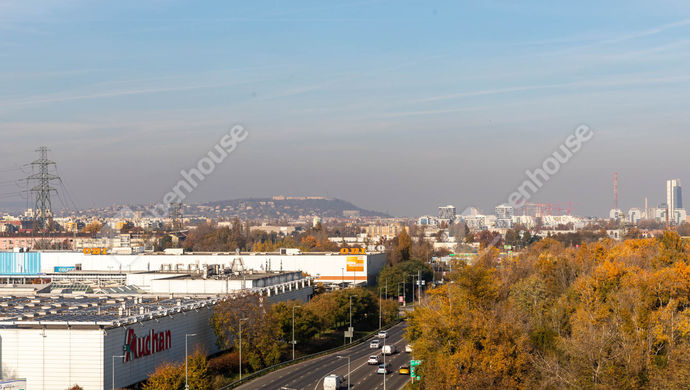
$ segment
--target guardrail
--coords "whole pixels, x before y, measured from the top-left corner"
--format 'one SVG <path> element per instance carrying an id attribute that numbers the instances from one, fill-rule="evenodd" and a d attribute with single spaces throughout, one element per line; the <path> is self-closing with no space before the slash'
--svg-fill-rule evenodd
<path id="1" fill-rule="evenodd" d="M 277 370 L 309 360 L 323 356 L 359 345 L 378 333 L 380 330 L 375 330 L 363 336 L 348 344 L 312 354 L 303 356 L 293 360 L 282 362 L 255 372 L 248 375 L 239 380 L 222 387 L 216 390 L 226 390 L 235 388 L 252 380 Z M 403 319 L 397 319 L 397 320 L 381 328 L 381 330 L 389 329 L 403 321 Z"/>

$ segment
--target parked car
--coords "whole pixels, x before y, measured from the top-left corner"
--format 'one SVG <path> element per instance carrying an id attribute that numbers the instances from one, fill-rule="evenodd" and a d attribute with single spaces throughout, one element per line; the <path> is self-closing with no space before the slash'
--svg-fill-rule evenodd
<path id="1" fill-rule="evenodd" d="M 399 367 L 398 373 L 401 375 L 410 375 L 410 365 L 408 364 L 406 364 Z"/>
<path id="2" fill-rule="evenodd" d="M 370 341 L 370 349 L 376 349 L 380 348 L 380 341 L 377 339 Z"/>
<path id="3" fill-rule="evenodd" d="M 379 364 L 377 371 L 377 374 L 388 374 L 391 372 L 390 367 L 390 363 L 385 363 L 387 364 Z"/>
<path id="4" fill-rule="evenodd" d="M 376 365 L 380 364 L 379 359 L 377 355 L 371 355 L 368 360 L 367 363 L 370 365 Z"/>
<path id="5" fill-rule="evenodd" d="M 379 331 L 378 334 L 378 338 L 382 338 L 382 339 L 387 337 L 387 331 Z"/>
<path id="6" fill-rule="evenodd" d="M 324 382 L 323 389 L 326 390 L 340 390 L 345 382 L 343 377 L 335 374 L 330 374 L 324 378 Z"/>
<path id="7" fill-rule="evenodd" d="M 408 343 L 405 347 L 405 352 L 408 353 L 412 353 L 412 346 L 409 344 Z"/>

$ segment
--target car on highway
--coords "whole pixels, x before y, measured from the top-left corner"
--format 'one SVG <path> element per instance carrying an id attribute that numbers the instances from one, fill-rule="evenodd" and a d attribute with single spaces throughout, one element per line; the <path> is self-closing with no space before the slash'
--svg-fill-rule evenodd
<path id="1" fill-rule="evenodd" d="M 378 338 L 386 338 L 387 336 L 387 331 L 379 331 L 378 334 Z"/>
<path id="2" fill-rule="evenodd" d="M 343 377 L 339 375 L 334 374 L 330 374 L 324 378 L 323 385 L 323 389 L 326 390 L 340 390 L 345 382 Z"/>
<path id="3" fill-rule="evenodd" d="M 382 354 L 385 355 L 392 355 L 396 353 L 397 351 L 397 349 L 395 345 L 394 344 L 390 344 L 388 345 L 384 345 L 382 348 Z"/>
<path id="4" fill-rule="evenodd" d="M 376 373 L 379 374 L 388 374 L 391 372 L 390 367 L 390 363 L 388 363 L 382 364 L 384 363 L 380 364 L 379 365 Z"/>
<path id="5" fill-rule="evenodd" d="M 408 353 L 412 353 L 412 346 L 409 344 L 408 343 L 405 347 L 405 352 Z"/>
<path id="6" fill-rule="evenodd" d="M 410 375 L 410 366 L 409 364 L 405 364 L 399 367 L 398 373 L 401 375 Z"/>
<path id="7" fill-rule="evenodd" d="M 380 348 L 380 341 L 377 339 L 371 341 L 369 346 L 371 350 L 372 349 L 376 349 Z"/>
<path id="8" fill-rule="evenodd" d="M 379 357 L 376 355 L 371 355 L 368 360 L 367 363 L 370 365 L 376 365 L 380 364 Z"/>

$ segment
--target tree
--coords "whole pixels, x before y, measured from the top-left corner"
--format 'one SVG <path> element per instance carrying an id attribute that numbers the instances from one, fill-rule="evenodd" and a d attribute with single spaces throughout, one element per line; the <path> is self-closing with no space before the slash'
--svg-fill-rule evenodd
<path id="1" fill-rule="evenodd" d="M 393 257 L 394 260 L 392 264 L 394 265 L 400 262 L 406 261 L 410 259 L 410 257 L 412 242 L 410 237 L 407 232 L 407 230 L 404 226 L 397 237 L 397 245 L 395 249 L 394 248 L 395 254 Z"/>
<path id="2" fill-rule="evenodd" d="M 299 343 L 306 343 L 318 333 L 321 326 L 319 318 L 311 309 L 310 305 L 304 305 L 297 301 L 278 302 L 270 307 L 273 312 L 274 312 L 282 332 L 289 341 L 291 341 L 292 331 L 292 316 L 294 307 L 294 324 L 295 340 Z M 296 308 L 299 304 L 302 307 Z"/>
<path id="3" fill-rule="evenodd" d="M 102 228 L 102 224 L 98 221 L 94 221 L 87 224 L 84 229 L 85 232 L 94 236 L 100 232 Z"/>
<path id="4" fill-rule="evenodd" d="M 252 294 L 236 299 L 229 299 L 216 305 L 211 321 L 220 347 L 226 349 L 232 347 L 239 349 L 239 339 L 240 320 L 246 318 L 242 323 L 242 340 L 243 354 L 252 369 L 256 370 L 279 363 L 280 357 L 280 346 L 284 336 L 275 315 L 265 301 L 265 297 Z"/>
<path id="5" fill-rule="evenodd" d="M 484 249 L 490 246 L 497 248 L 502 248 L 503 240 L 500 234 L 501 233 L 485 230 L 478 233 L 478 240 L 480 244 L 480 249 Z"/>
<path id="6" fill-rule="evenodd" d="M 209 374 L 209 363 L 206 357 L 206 354 L 202 352 L 202 350 L 197 348 L 194 352 L 188 359 L 187 363 L 188 369 L 188 378 L 189 388 L 192 390 L 211 390 Z"/>
<path id="7" fill-rule="evenodd" d="M 387 266 L 383 268 L 379 274 L 377 281 L 379 287 L 384 286 L 387 282 L 390 294 L 398 290 L 398 285 L 405 289 L 405 295 L 408 300 L 412 299 L 413 280 L 412 276 L 416 276 L 421 273 L 422 280 L 430 283 L 433 279 L 433 271 L 430 265 L 417 260 L 409 260 L 393 266 Z M 402 290 L 399 294 L 403 295 Z"/>
<path id="8" fill-rule="evenodd" d="M 534 243 L 511 258 L 497 259 L 495 247 L 484 252 L 474 264 L 457 266 L 448 276 L 449 282 L 428 292 L 427 298 L 408 318 L 407 338 L 413 343 L 416 359 L 422 360 L 422 389 L 480 388 L 635 389 L 686 388 L 690 378 L 690 262 L 687 243 L 674 232 L 666 232 L 662 237 L 651 239 L 631 239 L 619 243 L 606 239 L 573 247 L 570 243 L 550 238 Z"/>
<path id="9" fill-rule="evenodd" d="M 318 316 L 320 321 L 324 328 L 335 328 L 338 324 L 343 325 L 349 324 L 350 314 L 350 302 L 352 302 L 352 320 L 353 326 L 364 327 L 371 327 L 378 323 L 378 296 L 371 291 L 363 288 L 354 288 L 350 289 L 337 290 L 327 294 L 322 294 L 313 298 L 309 304 L 309 308 Z"/>
<path id="10" fill-rule="evenodd" d="M 164 362 L 157 367 L 153 374 L 152 373 L 142 387 L 143 390 L 181 390 L 184 385 L 184 365 L 181 363 L 176 363 Z"/>
<path id="11" fill-rule="evenodd" d="M 504 240 L 507 245 L 510 245 L 515 247 L 520 245 L 521 243 L 520 235 L 519 230 L 515 229 L 508 229 L 505 234 Z"/>

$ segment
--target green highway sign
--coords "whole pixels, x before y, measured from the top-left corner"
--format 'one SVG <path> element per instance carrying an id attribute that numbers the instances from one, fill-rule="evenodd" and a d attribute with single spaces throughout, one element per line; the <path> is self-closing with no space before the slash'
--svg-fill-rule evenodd
<path id="1" fill-rule="evenodd" d="M 410 375 L 413 380 L 420 380 L 421 376 L 417 374 L 417 367 L 421 364 L 421 360 L 411 360 L 410 363 L 411 370 L 410 371 Z"/>

